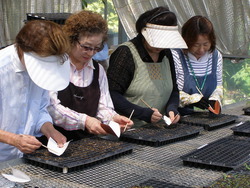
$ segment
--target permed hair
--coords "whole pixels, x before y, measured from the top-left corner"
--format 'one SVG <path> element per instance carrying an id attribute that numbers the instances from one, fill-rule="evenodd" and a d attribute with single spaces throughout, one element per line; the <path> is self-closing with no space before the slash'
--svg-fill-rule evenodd
<path id="1" fill-rule="evenodd" d="M 85 10 L 83 10 L 79 12 L 71 15 L 66 21 L 63 27 L 63 29 L 66 34 L 69 38 L 70 42 L 72 46 L 78 41 L 80 37 L 85 36 L 89 36 L 97 34 L 103 34 L 103 41 L 104 43 L 107 39 L 108 28 L 106 20 L 99 14 L 91 11 Z"/>

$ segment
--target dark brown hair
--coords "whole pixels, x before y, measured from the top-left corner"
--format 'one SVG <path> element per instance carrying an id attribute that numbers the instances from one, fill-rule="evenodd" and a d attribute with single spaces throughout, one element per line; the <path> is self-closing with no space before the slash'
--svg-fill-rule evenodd
<path id="1" fill-rule="evenodd" d="M 141 34 L 141 31 L 146 25 L 148 23 L 159 25 L 170 26 L 176 26 L 177 24 L 177 19 L 175 14 L 168 9 L 170 8 L 161 6 L 159 7 L 157 7 L 151 10 L 149 10 L 142 14 L 140 16 L 136 22 L 136 29 L 137 33 Z"/>
<path id="2" fill-rule="evenodd" d="M 199 35 L 206 35 L 211 43 L 211 47 L 209 51 L 211 52 L 214 51 L 214 50 L 216 46 L 216 38 L 212 23 L 211 22 L 210 20 L 205 17 L 198 15 L 199 16 L 194 16 L 191 18 L 183 25 L 182 30 L 182 36 L 187 44 L 188 48 L 190 48 L 195 44 L 197 40 Z"/>
<path id="3" fill-rule="evenodd" d="M 51 21 L 41 20 L 34 20 L 26 23 L 16 36 L 16 46 L 19 51 L 19 47 L 23 52 L 33 52 L 40 56 L 45 56 L 43 57 L 54 55 L 63 55 L 68 52 L 70 48 L 70 44 L 60 25 Z"/>
<path id="4" fill-rule="evenodd" d="M 81 36 L 89 36 L 97 34 L 103 34 L 103 42 L 107 40 L 107 36 L 108 28 L 106 20 L 99 14 L 91 11 L 85 10 L 83 10 L 79 12 L 71 15 L 66 21 L 64 26 L 63 27 L 64 32 L 66 33 L 69 38 L 72 47 L 77 42 Z"/>

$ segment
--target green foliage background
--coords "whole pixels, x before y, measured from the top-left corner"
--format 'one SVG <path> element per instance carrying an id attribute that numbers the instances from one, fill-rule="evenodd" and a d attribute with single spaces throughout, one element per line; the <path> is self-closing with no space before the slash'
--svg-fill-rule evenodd
<path id="1" fill-rule="evenodd" d="M 112 0 L 107 0 L 107 20 L 109 29 L 109 33 L 118 33 L 118 17 L 114 7 L 113 4 Z M 82 8 L 85 9 L 97 12 L 103 16 L 105 19 L 104 11 L 105 13 L 105 0 L 82 0 Z"/>
<path id="2" fill-rule="evenodd" d="M 250 99 L 250 59 L 245 59 L 244 61 L 237 63 L 233 63 L 229 60 L 228 59 L 224 59 L 223 68 L 223 78 L 224 94 L 224 98 L 223 103 L 225 104 L 229 104 L 245 100 Z"/>

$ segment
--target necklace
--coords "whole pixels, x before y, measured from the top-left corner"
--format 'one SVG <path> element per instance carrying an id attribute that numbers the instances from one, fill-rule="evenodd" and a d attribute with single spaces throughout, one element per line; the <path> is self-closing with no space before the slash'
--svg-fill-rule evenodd
<path id="1" fill-rule="evenodd" d="M 187 61 L 192 73 L 192 75 L 196 83 L 196 85 L 200 90 L 201 92 L 202 90 L 203 89 L 207 78 L 208 68 L 208 62 L 207 64 L 205 76 L 204 78 L 201 87 L 197 79 L 195 74 L 191 63 L 189 59 L 188 55 L 186 55 Z"/>

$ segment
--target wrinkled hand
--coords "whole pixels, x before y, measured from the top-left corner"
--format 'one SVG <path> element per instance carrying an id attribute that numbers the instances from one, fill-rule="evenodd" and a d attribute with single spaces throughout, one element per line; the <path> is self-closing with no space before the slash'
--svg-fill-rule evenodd
<path id="1" fill-rule="evenodd" d="M 207 109 L 209 107 L 209 103 L 208 100 L 203 97 L 202 96 L 201 100 L 196 103 L 192 104 L 195 106 L 201 109 Z"/>
<path id="2" fill-rule="evenodd" d="M 180 115 L 179 114 L 175 115 L 173 111 L 169 111 L 169 118 L 171 119 L 172 123 L 172 124 L 176 124 L 180 119 Z"/>
<path id="3" fill-rule="evenodd" d="M 119 124 L 122 132 L 125 128 L 126 126 L 126 130 L 131 128 L 134 123 L 133 122 L 133 121 L 128 118 L 127 117 L 116 114 L 113 118 L 113 121 Z"/>
<path id="4" fill-rule="evenodd" d="M 41 143 L 33 136 L 29 135 L 20 135 L 16 134 L 13 139 L 13 143 L 12 145 L 19 149 L 21 152 L 26 153 L 31 153 L 35 151 L 37 149 L 41 147 Z"/>
<path id="5" fill-rule="evenodd" d="M 153 108 L 151 109 L 154 111 L 151 117 L 151 121 L 152 123 L 156 123 L 161 120 L 163 115 L 157 110 L 159 109 Z"/>
<path id="6" fill-rule="evenodd" d="M 85 123 L 85 127 L 88 131 L 89 133 L 99 135 L 104 135 L 108 134 L 101 126 L 101 122 L 97 119 L 89 116 L 88 115 Z"/>

